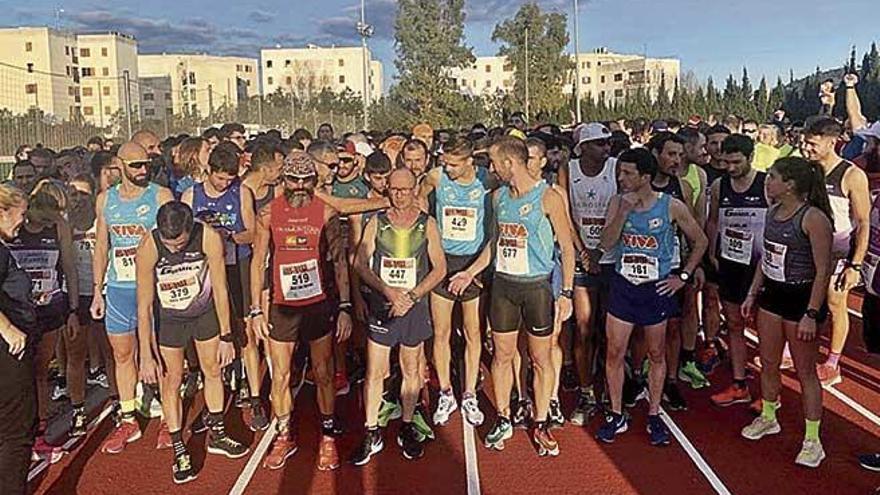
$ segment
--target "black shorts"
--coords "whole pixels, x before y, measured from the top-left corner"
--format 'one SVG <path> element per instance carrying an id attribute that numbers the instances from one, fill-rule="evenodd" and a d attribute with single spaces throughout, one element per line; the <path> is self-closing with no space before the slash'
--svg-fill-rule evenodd
<path id="1" fill-rule="evenodd" d="M 231 301 L 231 314 L 234 319 L 243 319 L 248 312 L 251 306 L 250 281 L 250 258 L 242 258 L 237 265 L 226 265 L 227 284 Z"/>
<path id="2" fill-rule="evenodd" d="M 376 311 L 377 305 L 372 304 L 370 309 L 371 313 L 369 317 L 369 338 L 376 343 L 390 348 L 400 345 L 407 347 L 415 347 L 433 337 L 433 331 L 429 305 L 427 299 L 422 299 L 411 308 L 403 317 L 391 318 L 388 314 L 389 309 L 387 304 L 381 306 L 380 310 Z"/>
<path id="3" fill-rule="evenodd" d="M 88 325 L 100 320 L 94 320 L 92 317 L 90 308 L 93 300 L 93 296 L 82 296 L 82 294 L 79 298 L 79 305 L 76 312 L 78 319 L 80 325 Z"/>
<path id="4" fill-rule="evenodd" d="M 812 282 L 799 284 L 792 284 L 779 282 L 765 278 L 763 287 L 757 299 L 758 306 L 765 311 L 777 315 L 790 322 L 799 322 L 805 314 L 808 307 L 812 288 Z M 827 303 L 823 301 L 817 322 L 824 322 L 828 315 L 828 308 Z"/>
<path id="5" fill-rule="evenodd" d="M 718 272 L 709 260 L 708 256 L 705 256 L 701 265 L 704 271 L 705 279 L 706 284 L 719 285 L 719 276 Z M 719 257 L 719 263 L 722 261 Z"/>
<path id="6" fill-rule="evenodd" d="M 212 305 L 210 309 L 200 316 L 192 318 L 159 318 L 157 326 L 157 340 L 160 346 L 177 349 L 184 348 L 193 340 L 203 342 L 219 336 L 220 328 L 216 311 Z"/>
<path id="7" fill-rule="evenodd" d="M 529 334 L 538 337 L 545 337 L 551 335 L 553 331 L 554 315 L 554 302 L 550 279 L 542 279 L 531 281 L 517 281 L 498 275 L 494 279 L 490 300 L 490 309 L 489 313 L 492 330 L 497 333 L 506 333 L 518 331 L 522 322 Z"/>
<path id="8" fill-rule="evenodd" d="M 611 275 L 614 270 L 614 263 L 606 263 L 600 264 L 600 270 L 599 274 L 592 274 L 587 271 L 579 261 L 575 264 L 574 282 L 574 286 L 579 287 L 585 287 L 589 289 L 597 289 L 601 291 L 607 291 L 610 283 Z"/>
<path id="9" fill-rule="evenodd" d="M 741 264 L 723 259 L 719 259 L 719 267 L 718 272 L 719 280 L 723 280 L 723 283 L 718 284 L 718 290 L 719 298 L 724 302 L 740 305 L 744 302 L 751 286 L 754 275 L 755 266 Z"/>
<path id="10" fill-rule="evenodd" d="M 447 290 L 451 277 L 470 266 L 480 253 L 468 256 L 459 256 L 446 254 L 447 274 L 443 281 L 434 288 L 433 293 L 445 299 L 452 301 L 469 301 L 479 297 L 482 290 L 482 281 L 481 277 L 475 277 L 471 284 L 466 288 L 460 296 L 454 295 Z"/>
<path id="11" fill-rule="evenodd" d="M 272 304 L 269 309 L 269 335 L 271 339 L 281 342 L 309 342 L 323 338 L 332 332 L 335 326 L 336 316 L 332 310 L 330 301 L 326 300 L 310 305 L 301 307 Z"/>
<path id="12" fill-rule="evenodd" d="M 633 284 L 616 272 L 612 277 L 607 312 L 620 320 L 639 326 L 648 326 L 655 325 L 681 314 L 679 299 L 676 295 L 670 296 L 664 296 L 657 293 L 657 283 Z M 678 295 L 682 294 L 684 290 L 678 290 Z"/>

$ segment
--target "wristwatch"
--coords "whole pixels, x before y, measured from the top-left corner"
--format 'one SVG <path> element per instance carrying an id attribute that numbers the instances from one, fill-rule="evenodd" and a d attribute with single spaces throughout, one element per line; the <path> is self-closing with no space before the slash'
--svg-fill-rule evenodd
<path id="1" fill-rule="evenodd" d="M 343 301 L 339 302 L 338 307 L 339 312 L 344 312 L 350 315 L 352 310 L 352 303 L 349 301 Z"/>
<path id="2" fill-rule="evenodd" d="M 692 275 L 685 271 L 683 271 L 678 274 L 678 276 L 684 283 L 688 284 L 690 283 L 692 279 Z"/>
<path id="3" fill-rule="evenodd" d="M 232 334 L 233 333 L 230 332 L 223 334 L 220 335 L 220 341 L 226 343 L 232 343 L 234 339 Z"/>
<path id="4" fill-rule="evenodd" d="M 818 320 L 819 316 L 819 311 L 817 310 L 812 308 L 808 308 L 806 311 L 805 316 L 813 320 Z"/>
<path id="5" fill-rule="evenodd" d="M 561 297 L 564 297 L 569 299 L 573 299 L 573 290 L 571 289 L 561 289 L 560 294 Z"/>

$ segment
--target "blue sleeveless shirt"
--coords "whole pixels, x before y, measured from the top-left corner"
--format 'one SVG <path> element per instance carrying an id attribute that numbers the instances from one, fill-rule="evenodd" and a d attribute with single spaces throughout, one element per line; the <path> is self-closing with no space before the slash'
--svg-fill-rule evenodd
<path id="1" fill-rule="evenodd" d="M 206 195 L 204 183 L 196 183 L 193 187 L 193 210 L 194 216 L 218 230 L 223 229 L 234 234 L 239 233 L 245 230 L 242 216 L 241 201 L 241 191 L 242 181 L 237 178 L 219 197 L 213 198 Z M 225 242 L 224 248 L 226 265 L 236 265 L 243 259 L 249 258 L 251 254 L 251 246 L 246 244 L 237 244 L 230 239 Z"/>
<path id="2" fill-rule="evenodd" d="M 504 277 L 526 281 L 549 277 L 553 269 L 554 237 L 552 226 L 543 209 L 543 196 L 549 186 L 542 179 L 529 192 L 518 198 L 511 197 L 510 186 L 503 186 L 499 192 L 496 215 L 497 227 L 497 240 L 495 262 L 495 273 Z"/>
<path id="3" fill-rule="evenodd" d="M 123 200 L 119 195 L 120 184 L 115 186 L 108 190 L 107 200 L 103 212 L 109 235 L 110 246 L 108 260 L 109 268 L 107 278 L 107 285 L 120 288 L 136 289 L 136 279 L 135 258 L 136 250 L 143 236 L 148 235 L 156 226 L 156 219 L 159 206 L 157 198 L 159 187 L 156 183 L 149 183 L 139 198 L 130 200 Z"/>

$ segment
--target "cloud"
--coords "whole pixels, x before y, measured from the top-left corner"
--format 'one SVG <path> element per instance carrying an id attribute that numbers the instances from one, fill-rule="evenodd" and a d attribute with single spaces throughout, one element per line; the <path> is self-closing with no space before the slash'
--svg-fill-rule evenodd
<path id="1" fill-rule="evenodd" d="M 262 11 L 253 10 L 248 15 L 249 19 L 255 22 L 262 23 L 266 23 L 275 20 L 275 16 L 273 14 Z"/>
<path id="2" fill-rule="evenodd" d="M 468 2 L 466 5 L 466 22 L 473 23 L 496 23 L 513 16 L 522 5 L 528 3 L 536 3 L 545 11 L 550 11 L 563 12 L 570 16 L 573 4 L 571 0 L 486 0 L 477 2 Z M 594 0 L 578 0 L 578 4 L 584 6 L 595 1 Z"/>
<path id="3" fill-rule="evenodd" d="M 360 5 L 352 5 L 342 9 L 340 15 L 322 19 L 318 21 L 318 37 L 334 42 L 350 42 L 361 41 L 355 26 L 360 19 Z M 366 17 L 366 22 L 374 27 L 374 39 L 392 40 L 394 36 L 394 25 L 397 13 L 397 2 L 393 0 L 368 0 L 365 7 Z"/>

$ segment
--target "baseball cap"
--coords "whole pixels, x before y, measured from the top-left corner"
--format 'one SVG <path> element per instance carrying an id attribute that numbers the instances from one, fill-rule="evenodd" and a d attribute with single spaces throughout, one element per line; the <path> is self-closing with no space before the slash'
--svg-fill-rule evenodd
<path id="1" fill-rule="evenodd" d="M 337 146 L 337 151 L 341 153 L 346 153 L 353 156 L 357 152 L 355 143 L 351 142 L 352 141 L 346 139 Z"/>
<path id="2" fill-rule="evenodd" d="M 285 158 L 281 173 L 286 176 L 291 176 L 297 178 L 308 178 L 316 176 L 317 174 L 314 162 L 310 155 L 302 151 L 294 150 Z"/>
<path id="3" fill-rule="evenodd" d="M 659 133 L 668 131 L 668 125 L 666 121 L 659 120 L 652 123 L 652 127 L 651 125 L 652 133 Z"/>
<path id="4" fill-rule="evenodd" d="M 880 140 L 880 120 L 868 127 L 863 128 L 856 131 L 855 132 L 856 135 L 862 137 L 872 137 L 876 139 Z"/>
<path id="5" fill-rule="evenodd" d="M 585 142 L 603 139 L 609 139 L 612 135 L 609 129 L 604 124 L 596 122 L 584 124 L 575 129 L 574 138 L 575 136 L 576 147 Z"/>

